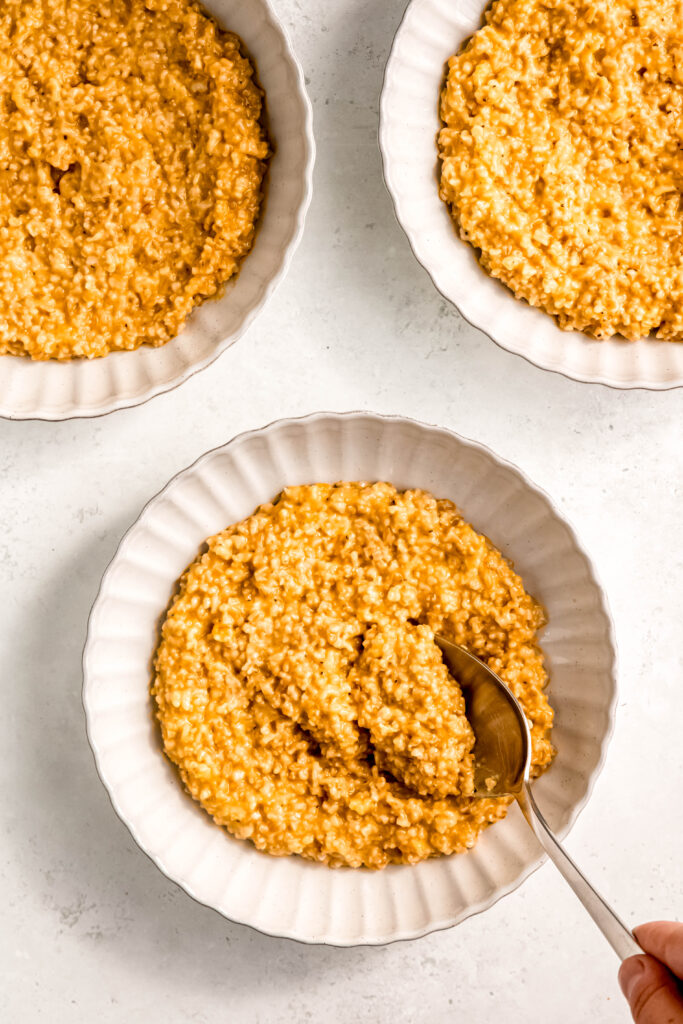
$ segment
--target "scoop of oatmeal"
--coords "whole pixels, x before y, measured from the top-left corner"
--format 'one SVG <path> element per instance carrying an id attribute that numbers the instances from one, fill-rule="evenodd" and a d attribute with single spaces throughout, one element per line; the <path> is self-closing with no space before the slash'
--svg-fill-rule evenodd
<path id="1" fill-rule="evenodd" d="M 683 35 L 680 5 L 668 0 L 499 0 L 486 11 L 486 23 L 450 61 L 440 106 L 443 125 L 438 144 L 442 163 L 440 195 L 449 205 L 462 237 L 476 249 L 483 267 L 523 299 L 555 316 L 561 328 L 580 330 L 601 339 L 618 333 L 632 340 L 654 332 L 659 339 L 683 339 L 683 214 L 681 205 L 683 84 L 680 57 Z"/>
<path id="2" fill-rule="evenodd" d="M 387 770 L 422 796 L 472 795 L 473 789 L 473 733 L 465 714 L 465 702 L 459 686 L 446 667 L 429 626 L 406 625 L 386 633 L 374 625 L 368 632 L 363 641 L 363 652 L 356 663 L 350 677 L 356 692 L 358 725 L 368 730 L 378 767 Z"/>
<path id="3" fill-rule="evenodd" d="M 253 243 L 268 146 L 261 123 L 262 95 L 254 80 L 254 70 L 235 34 L 222 31 L 194 0 L 3 0 L 0 10 L 0 352 L 47 360 L 103 356 L 112 350 L 162 345 L 178 333 L 192 309 L 234 276 Z"/>
<path id="4" fill-rule="evenodd" d="M 509 799 L 472 797 L 471 737 L 458 684 L 448 675 L 432 636 L 438 632 L 473 651 L 504 679 L 524 706 L 532 728 L 532 762 L 537 773 L 550 763 L 552 712 L 545 692 L 546 674 L 536 636 L 545 615 L 501 553 L 463 519 L 455 505 L 418 490 L 399 492 L 388 483 L 345 483 L 289 487 L 274 501 L 209 540 L 207 549 L 187 570 L 161 630 L 152 689 L 165 750 L 191 793 L 222 827 L 274 855 L 296 854 L 329 864 L 378 868 L 471 849 L 482 829 L 505 814 Z"/>

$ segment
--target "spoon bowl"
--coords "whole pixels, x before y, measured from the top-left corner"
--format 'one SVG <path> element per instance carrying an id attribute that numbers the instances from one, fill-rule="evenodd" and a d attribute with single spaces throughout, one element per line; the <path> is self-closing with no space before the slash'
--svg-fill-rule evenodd
<path id="1" fill-rule="evenodd" d="M 524 711 L 508 687 L 479 659 L 464 648 L 438 635 L 434 637 L 450 673 L 460 684 L 466 704 L 466 714 L 475 736 L 474 754 L 474 796 L 493 797 L 519 794 L 529 776 L 531 757 L 531 735 Z"/>

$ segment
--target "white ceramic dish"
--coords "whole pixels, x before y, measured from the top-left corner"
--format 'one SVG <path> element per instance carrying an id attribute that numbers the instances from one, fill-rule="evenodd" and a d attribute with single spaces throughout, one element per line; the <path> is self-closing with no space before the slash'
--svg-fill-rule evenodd
<path id="1" fill-rule="evenodd" d="M 436 138 L 440 125 L 438 106 L 447 60 L 481 24 L 487 0 L 411 0 L 396 35 L 386 69 L 380 107 L 380 140 L 386 184 L 394 202 L 396 214 L 417 258 L 445 298 L 454 303 L 465 318 L 502 347 L 524 357 L 536 365 L 580 381 L 601 383 L 617 388 L 665 389 L 683 386 L 683 345 L 650 339 L 628 342 L 616 338 L 597 342 L 578 332 L 562 332 L 551 317 L 517 299 L 506 287 L 486 274 L 477 261 L 473 249 L 459 237 L 445 205 L 439 198 Z"/>
<path id="2" fill-rule="evenodd" d="M 219 300 L 207 302 L 193 312 L 181 334 L 160 349 L 143 346 L 134 352 L 118 352 L 97 360 L 76 360 L 66 363 L 32 361 L 24 357 L 0 356 L 0 417 L 55 420 L 100 415 L 141 403 L 178 385 L 218 357 L 247 330 L 283 278 L 300 239 L 311 195 L 314 154 L 311 107 L 305 89 L 303 74 L 286 32 L 268 0 L 204 0 L 206 9 L 215 15 L 222 25 L 240 35 L 254 61 L 266 98 L 270 133 L 276 148 L 267 179 L 267 199 L 256 240 L 238 275 Z"/>
<path id="3" fill-rule="evenodd" d="M 387 480 L 402 488 L 416 485 L 457 501 L 467 518 L 513 559 L 528 588 L 545 604 L 551 620 L 542 637 L 551 672 L 557 757 L 551 769 L 534 785 L 538 800 L 554 829 L 564 835 L 585 802 L 601 766 L 612 725 L 616 697 L 614 640 L 608 610 L 591 564 L 572 531 L 545 496 L 515 468 L 481 446 L 442 429 L 396 417 L 321 413 L 304 419 L 283 421 L 241 436 L 204 456 L 174 479 L 147 506 L 126 535 L 104 577 L 90 617 L 84 656 L 84 701 L 89 736 L 99 772 L 116 810 L 144 851 L 189 894 L 228 917 L 271 934 L 339 945 L 379 943 L 418 936 L 456 923 L 485 908 L 516 887 L 543 859 L 517 808 L 484 833 L 475 849 L 466 855 L 429 860 L 414 867 L 393 866 L 381 872 L 328 868 L 296 857 L 273 858 L 226 834 L 183 790 L 171 765 L 162 755 L 149 697 L 150 666 L 160 620 L 178 579 L 207 537 L 244 517 L 288 484 L 347 479 Z"/>

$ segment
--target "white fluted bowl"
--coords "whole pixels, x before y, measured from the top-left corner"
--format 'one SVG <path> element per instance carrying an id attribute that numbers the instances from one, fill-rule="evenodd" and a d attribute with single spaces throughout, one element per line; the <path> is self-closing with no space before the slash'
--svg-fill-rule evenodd
<path id="1" fill-rule="evenodd" d="M 267 179 L 265 203 L 255 242 L 237 277 L 229 282 L 221 299 L 208 301 L 193 311 L 180 335 L 159 349 L 142 346 L 133 352 L 116 352 L 99 359 L 43 362 L 17 356 L 0 356 L 0 415 L 12 419 L 37 419 L 56 420 L 100 415 L 140 403 L 171 389 L 211 363 L 247 330 L 284 276 L 301 236 L 311 195 L 314 146 L 311 109 L 301 69 L 284 28 L 268 0 L 203 0 L 205 8 L 226 28 L 239 34 L 256 65 L 259 81 L 265 91 L 269 133 L 275 147 Z"/>
<path id="2" fill-rule="evenodd" d="M 440 127 L 439 102 L 447 61 L 480 26 L 489 0 L 411 0 L 398 31 L 388 60 L 380 106 L 380 143 L 386 184 L 393 200 L 398 221 L 404 229 L 414 253 L 444 297 L 454 303 L 464 318 L 506 350 L 522 356 L 536 365 L 580 381 L 600 383 L 617 388 L 641 388 L 660 390 L 683 386 L 683 344 L 645 339 L 632 342 L 614 338 L 598 342 L 577 331 L 561 331 L 551 316 L 516 299 L 511 291 L 486 273 L 477 260 L 473 248 L 459 237 L 447 207 L 438 194 L 439 171 L 436 138 Z"/>
<path id="3" fill-rule="evenodd" d="M 397 417 L 321 413 L 304 419 L 280 421 L 208 453 L 176 477 L 147 506 L 126 535 L 104 577 L 90 619 L 84 655 L 84 700 L 89 738 L 101 777 L 117 812 L 146 854 L 190 895 L 228 917 L 271 934 L 339 945 L 386 942 L 418 936 L 456 923 L 487 907 L 516 886 L 542 862 L 538 847 L 517 808 L 484 832 L 473 852 L 380 871 L 333 869 L 296 857 L 274 858 L 224 832 L 182 789 L 174 769 L 163 755 L 149 695 L 151 658 L 158 640 L 159 622 L 181 574 L 207 538 L 248 515 L 287 485 L 338 480 L 386 480 L 400 488 L 419 487 L 456 502 L 469 520 L 513 560 L 530 592 L 544 603 L 550 618 L 541 640 L 549 663 L 557 756 L 551 768 L 534 785 L 538 801 L 552 826 L 563 835 L 586 801 L 605 754 L 616 700 L 614 639 L 607 605 L 589 560 L 573 532 L 544 495 L 516 469 L 485 448 L 448 431 Z"/>

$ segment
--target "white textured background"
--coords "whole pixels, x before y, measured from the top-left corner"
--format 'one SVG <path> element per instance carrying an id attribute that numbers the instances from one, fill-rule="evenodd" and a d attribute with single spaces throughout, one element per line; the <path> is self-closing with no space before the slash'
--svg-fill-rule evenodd
<path id="1" fill-rule="evenodd" d="M 616 958 L 550 865 L 491 910 L 451 931 L 380 949 L 310 948 L 261 936 L 191 902 L 139 852 L 109 806 L 87 746 L 80 700 L 80 657 L 88 611 L 118 540 L 150 495 L 203 451 L 275 418 L 318 410 L 366 408 L 434 421 L 484 442 L 531 474 L 573 522 L 602 574 L 616 621 L 621 664 L 617 727 L 603 775 L 567 846 L 630 924 L 660 916 L 683 917 L 683 816 L 682 555 L 683 394 L 618 393 L 547 374 L 506 353 L 466 324 L 439 296 L 414 260 L 395 220 L 382 181 L 376 138 L 381 73 L 405 0 L 280 0 L 279 6 L 305 69 L 314 106 L 318 154 L 314 198 L 303 242 L 286 281 L 249 334 L 203 374 L 147 405 L 98 420 L 58 424 L 0 422 L 0 626 L 2 678 L 0 806 L 0 1021 L 63 1022 L 316 1024 L 482 1022 L 626 1022 L 629 1018 L 616 983 Z"/>

